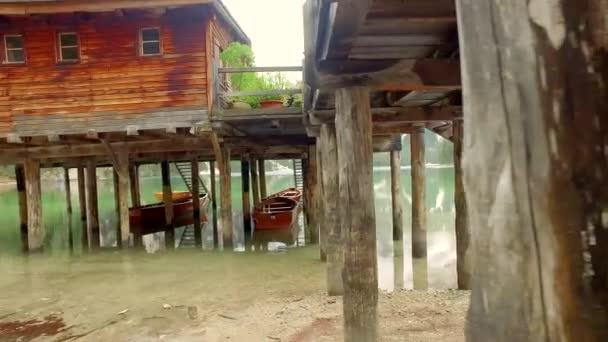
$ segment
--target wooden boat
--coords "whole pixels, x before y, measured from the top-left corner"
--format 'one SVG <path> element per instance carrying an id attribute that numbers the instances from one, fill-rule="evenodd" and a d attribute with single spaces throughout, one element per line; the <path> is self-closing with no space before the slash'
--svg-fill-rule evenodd
<path id="1" fill-rule="evenodd" d="M 174 202 L 177 201 L 181 201 L 189 199 L 193 196 L 192 195 L 191 193 L 187 191 L 183 192 L 173 192 L 172 194 L 172 198 Z M 164 197 L 163 192 L 157 192 L 153 194 L 155 198 L 160 201 L 164 201 Z"/>
<path id="2" fill-rule="evenodd" d="M 295 188 L 289 188 L 282 191 L 262 199 L 262 203 L 263 202 L 267 200 L 281 197 L 282 198 L 287 198 L 293 200 L 297 202 L 300 202 L 302 197 L 302 193 L 299 189 Z"/>
<path id="3" fill-rule="evenodd" d="M 253 216 L 256 231 L 259 230 L 289 230 L 296 221 L 299 211 L 299 203 L 293 199 L 281 197 L 266 198 L 264 201 L 255 206 Z"/>
<path id="4" fill-rule="evenodd" d="M 143 235 L 164 231 L 165 227 L 165 210 L 164 203 L 153 204 L 129 209 L 129 214 L 130 224 L 132 232 L 139 232 Z M 190 195 L 191 198 L 173 202 L 174 216 L 174 227 L 180 227 L 194 224 L 193 211 L 193 201 Z M 201 224 L 208 221 L 206 209 L 209 199 L 206 194 L 200 196 L 200 208 Z"/>

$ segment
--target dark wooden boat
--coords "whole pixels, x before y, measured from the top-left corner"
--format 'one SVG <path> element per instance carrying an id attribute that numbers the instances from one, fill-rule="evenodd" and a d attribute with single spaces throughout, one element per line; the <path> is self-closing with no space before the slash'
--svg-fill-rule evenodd
<path id="1" fill-rule="evenodd" d="M 281 197 L 274 197 L 265 199 L 254 208 L 253 218 L 256 230 L 289 230 L 297 220 L 297 218 L 299 211 L 299 203 L 293 199 Z"/>
<path id="2" fill-rule="evenodd" d="M 149 205 L 129 209 L 130 228 L 132 232 L 139 232 L 143 235 L 164 231 L 165 227 L 165 212 L 164 203 L 157 203 Z M 193 211 L 193 200 L 191 198 L 173 202 L 174 216 L 174 227 L 180 227 L 194 224 Z M 207 222 L 206 206 L 209 200 L 208 195 L 200 195 L 200 209 L 201 223 Z"/>
<path id="3" fill-rule="evenodd" d="M 279 197 L 291 199 L 297 202 L 300 202 L 302 197 L 302 191 L 296 188 L 289 188 L 275 194 L 273 194 L 261 200 L 263 202 L 267 200 L 277 198 Z"/>

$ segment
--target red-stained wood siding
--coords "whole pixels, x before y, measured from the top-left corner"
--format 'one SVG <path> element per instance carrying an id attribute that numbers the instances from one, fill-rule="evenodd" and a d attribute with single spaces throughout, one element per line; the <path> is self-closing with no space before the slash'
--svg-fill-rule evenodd
<path id="1" fill-rule="evenodd" d="M 210 16 L 204 5 L 158 12 L 139 10 L 125 12 L 121 15 L 114 13 L 74 14 L 20 17 L 11 17 L 0 23 L 2 57 L 4 63 L 4 34 L 21 34 L 25 37 L 26 65 L 0 65 L 0 136 L 15 133 L 24 135 L 67 134 L 89 129 L 101 131 L 120 131 L 130 124 L 147 128 L 161 128 L 166 125 L 183 126 L 205 119 L 208 101 L 207 92 L 207 52 L 206 33 Z M 57 36 L 58 32 L 78 32 L 80 41 L 81 61 L 73 64 L 61 64 L 57 62 Z M 162 56 L 139 56 L 139 33 L 141 28 L 159 27 L 161 31 Z"/>

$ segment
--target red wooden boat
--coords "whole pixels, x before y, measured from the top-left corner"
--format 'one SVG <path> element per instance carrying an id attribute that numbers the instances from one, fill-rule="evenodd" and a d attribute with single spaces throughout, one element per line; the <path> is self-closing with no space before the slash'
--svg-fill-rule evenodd
<path id="1" fill-rule="evenodd" d="M 130 225 L 132 232 L 139 232 L 143 235 L 164 231 L 165 227 L 165 212 L 164 203 L 153 204 L 129 209 L 129 213 Z M 174 216 L 174 227 L 180 227 L 194 224 L 193 211 L 193 200 L 190 198 L 184 200 L 173 202 Z M 209 200 L 208 195 L 200 195 L 200 209 L 201 223 L 207 222 L 206 208 Z"/>
<path id="2" fill-rule="evenodd" d="M 262 199 L 262 203 L 263 202 L 269 199 L 272 199 L 280 197 L 285 198 L 291 199 L 297 202 L 300 202 L 302 197 L 302 191 L 296 188 L 289 188 L 282 191 Z"/>
<path id="3" fill-rule="evenodd" d="M 299 203 L 293 199 L 281 197 L 274 197 L 265 199 L 254 208 L 253 218 L 256 230 L 290 230 L 296 221 L 299 211 Z"/>

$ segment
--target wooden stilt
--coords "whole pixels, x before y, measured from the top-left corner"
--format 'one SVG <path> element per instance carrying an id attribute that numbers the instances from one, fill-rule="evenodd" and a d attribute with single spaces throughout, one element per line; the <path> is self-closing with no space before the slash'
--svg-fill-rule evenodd
<path id="1" fill-rule="evenodd" d="M 311 244 L 317 244 L 319 241 L 319 236 L 318 207 L 319 187 L 317 173 L 317 154 L 315 145 L 310 145 L 307 158 L 304 164 L 304 191 L 303 195 L 304 201 L 304 210 L 306 221 L 306 231 L 307 241 Z"/>
<path id="2" fill-rule="evenodd" d="M 64 189 L 66 200 L 66 211 L 68 222 L 68 246 L 70 251 L 73 251 L 74 243 L 73 239 L 72 224 L 72 212 L 73 214 L 71 195 L 71 186 L 70 181 L 69 168 L 64 168 Z"/>
<path id="3" fill-rule="evenodd" d="M 77 171 L 78 189 L 79 206 L 81 221 L 81 245 L 83 250 L 88 249 L 89 245 L 88 229 L 87 218 L 87 205 L 86 196 L 85 173 L 85 167 L 78 167 Z"/>
<path id="4" fill-rule="evenodd" d="M 231 181 L 230 148 L 226 146 L 221 146 L 221 160 L 218 160 L 218 164 L 220 173 L 220 195 L 221 217 L 221 221 L 223 245 L 224 250 L 232 250 L 233 243 L 232 240 L 233 233 L 232 210 L 231 187 Z"/>
<path id="5" fill-rule="evenodd" d="M 319 144 L 321 155 L 320 159 L 323 166 L 322 171 L 321 179 L 323 191 L 323 207 L 324 213 L 321 225 L 326 233 L 327 242 L 326 246 L 327 260 L 327 282 L 328 294 L 331 296 L 339 296 L 343 294 L 342 272 L 343 268 L 343 246 L 342 232 L 338 213 L 339 183 L 338 155 L 336 141 L 336 134 L 335 125 L 331 124 L 323 124 L 320 131 Z"/>
<path id="6" fill-rule="evenodd" d="M 255 206 L 260 203 L 261 199 L 266 197 L 264 196 L 261 197 L 260 190 L 260 185 L 258 173 L 258 164 L 256 160 L 252 158 L 250 162 L 251 174 L 251 183 L 253 203 Z"/>
<path id="7" fill-rule="evenodd" d="M 241 162 L 242 196 L 243 225 L 244 234 L 245 238 L 245 242 L 247 242 L 251 239 L 252 227 L 251 217 L 250 194 L 250 184 L 249 180 L 250 170 L 250 163 L 248 159 L 243 159 Z"/>
<path id="8" fill-rule="evenodd" d="M 410 134 L 411 158 L 411 178 L 412 200 L 412 255 L 414 266 L 414 270 L 421 274 L 414 274 L 414 287 L 418 289 L 426 289 L 426 271 L 422 268 L 426 268 L 427 250 L 426 210 L 425 201 L 425 154 L 424 131 L 422 131 Z"/>
<path id="9" fill-rule="evenodd" d="M 130 185 L 131 203 L 133 207 L 140 207 L 141 205 L 140 189 L 139 174 L 139 166 L 135 165 L 131 165 L 129 168 L 129 176 L 130 180 L 129 183 Z M 131 231 L 133 232 L 133 241 L 134 247 L 139 248 L 143 246 L 142 234 L 138 226 L 137 228 L 131 227 Z"/>
<path id="10" fill-rule="evenodd" d="M 27 200 L 26 183 L 25 178 L 24 169 L 23 165 L 17 165 L 15 168 L 16 179 L 18 195 L 19 205 L 20 228 L 21 242 L 21 249 L 23 253 L 27 253 L 29 251 L 28 232 L 28 217 Z"/>
<path id="11" fill-rule="evenodd" d="M 402 241 L 403 237 L 403 208 L 402 191 L 401 168 L 401 151 L 390 151 L 391 167 L 391 183 L 392 205 L 393 233 L 393 241 Z"/>
<path id="12" fill-rule="evenodd" d="M 458 288 L 462 290 L 470 290 L 471 286 L 470 282 L 471 276 L 471 271 L 469 251 L 470 241 L 470 231 L 468 222 L 467 205 L 463 182 L 462 163 L 463 123 L 461 120 L 453 121 L 454 164 L 455 174 L 455 221 L 457 260 Z"/>
<path id="13" fill-rule="evenodd" d="M 200 180 L 199 176 L 200 172 L 199 167 L 199 160 L 195 158 L 196 159 L 191 160 L 192 180 L 193 211 L 194 226 L 195 236 L 195 247 L 201 250 L 203 241 L 202 236 L 200 204 Z"/>
<path id="14" fill-rule="evenodd" d="M 163 190 L 163 199 L 165 210 L 165 245 L 167 249 L 175 249 L 175 236 L 174 223 L 173 221 L 174 217 L 174 213 L 172 193 L 170 170 L 170 165 L 168 161 L 162 161 L 161 164 L 162 184 Z"/>
<path id="15" fill-rule="evenodd" d="M 265 198 L 268 196 L 267 189 L 265 166 L 265 159 L 261 158 L 259 159 L 258 159 L 259 181 L 260 198 Z"/>
<path id="16" fill-rule="evenodd" d="M 317 162 L 317 166 L 316 170 L 317 174 L 317 184 L 318 193 L 316 201 L 316 206 L 317 218 L 319 229 L 319 239 L 320 259 L 323 263 L 327 261 L 327 243 L 328 235 L 327 226 L 323 225 L 325 213 L 322 202 L 324 194 L 324 189 L 322 179 L 322 173 L 323 165 L 321 153 L 321 148 L 318 143 L 318 138 L 317 140 L 317 148 L 315 148 L 317 156 L 316 158 Z"/>
<path id="17" fill-rule="evenodd" d="M 122 242 L 120 237 L 121 235 L 121 218 L 120 211 L 119 188 L 119 176 L 116 170 L 114 168 L 113 173 L 113 179 L 114 201 L 114 206 L 116 218 L 116 225 L 115 230 L 117 247 L 122 247 Z"/>
<path id="18" fill-rule="evenodd" d="M 98 208 L 97 180 L 96 169 L 96 162 L 93 158 L 87 161 L 86 168 L 86 193 L 87 225 L 89 240 L 89 247 L 92 249 L 99 249 L 100 245 L 100 232 Z"/>
<path id="19" fill-rule="evenodd" d="M 344 270 L 343 274 L 344 290 L 343 305 L 345 330 L 345 341 L 376 341 L 378 328 L 377 323 L 378 282 L 377 267 L 375 212 L 374 203 L 372 125 L 369 97 L 369 89 L 364 87 L 341 88 L 336 91 L 336 124 L 338 155 L 340 196 L 338 201 L 340 208 L 339 213 L 344 236 Z"/>
<path id="20" fill-rule="evenodd" d="M 131 235 L 129 216 L 129 161 L 129 156 L 127 150 L 123 150 L 119 151 L 117 159 L 119 172 L 118 173 L 118 212 L 120 220 L 120 228 L 117 237 L 117 241 L 121 241 L 119 245 L 123 248 L 129 248 L 130 233 Z"/>
<path id="21" fill-rule="evenodd" d="M 217 204 L 216 178 L 215 173 L 215 164 L 214 160 L 209 162 L 210 174 L 210 184 L 211 182 L 210 189 L 211 193 L 212 221 L 213 237 L 214 249 L 218 249 L 219 247 L 218 219 Z"/>
<path id="22" fill-rule="evenodd" d="M 42 218 L 41 195 L 40 172 L 40 163 L 38 160 L 26 159 L 24 163 L 24 169 L 27 200 L 28 244 L 29 248 L 29 252 L 35 252 L 42 251 L 44 242 L 45 233 Z"/>

